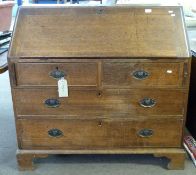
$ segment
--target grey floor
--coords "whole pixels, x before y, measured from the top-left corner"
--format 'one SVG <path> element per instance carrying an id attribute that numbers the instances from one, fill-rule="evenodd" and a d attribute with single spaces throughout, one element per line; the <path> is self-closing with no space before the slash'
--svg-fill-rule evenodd
<path id="1" fill-rule="evenodd" d="M 151 155 L 85 155 L 69 155 L 65 156 L 61 155 L 51 156 L 45 159 L 36 160 L 36 170 L 32 171 L 20 172 L 18 171 L 17 166 L 15 155 L 16 147 L 16 135 L 15 130 L 11 96 L 9 83 L 8 72 L 0 75 L 0 175 L 66 175 L 128 175 L 132 175 L 136 174 L 141 175 L 176 175 L 174 174 L 183 175 L 196 175 L 196 169 L 193 165 L 190 159 L 187 157 L 185 164 L 185 170 L 166 170 L 165 167 L 168 161 L 166 158 L 155 158 Z M 189 33 L 191 48 L 196 50 L 196 28 L 190 28 Z"/>

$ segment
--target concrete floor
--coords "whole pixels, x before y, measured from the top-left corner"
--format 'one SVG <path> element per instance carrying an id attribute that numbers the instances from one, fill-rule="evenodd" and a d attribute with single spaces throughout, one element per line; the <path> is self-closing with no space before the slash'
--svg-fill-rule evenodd
<path id="1" fill-rule="evenodd" d="M 66 175 L 95 175 L 131 175 L 137 174 L 144 175 L 158 175 L 156 174 L 165 175 L 196 175 L 196 169 L 193 165 L 192 161 L 187 157 L 185 164 L 185 170 L 170 170 L 163 169 L 166 165 L 168 160 L 165 158 L 155 158 L 150 155 L 65 155 L 67 156 L 62 155 L 50 156 L 45 159 L 40 159 L 36 160 L 37 169 L 33 171 L 19 172 L 17 169 L 17 165 L 15 156 L 16 146 L 16 137 L 12 104 L 9 81 L 8 72 L 0 75 L 0 175 Z M 189 29 L 189 33 L 191 48 L 196 49 L 196 28 Z"/>

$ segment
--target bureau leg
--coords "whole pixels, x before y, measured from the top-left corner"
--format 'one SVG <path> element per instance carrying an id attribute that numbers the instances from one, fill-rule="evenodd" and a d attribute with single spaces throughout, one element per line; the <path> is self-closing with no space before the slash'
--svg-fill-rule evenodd
<path id="1" fill-rule="evenodd" d="M 177 170 L 184 169 L 185 157 L 185 152 L 182 152 L 178 153 L 157 153 L 153 155 L 156 157 L 165 157 L 169 159 L 170 161 L 167 166 L 168 169 L 173 170 Z"/>
<path id="2" fill-rule="evenodd" d="M 48 156 L 49 155 L 41 154 L 29 154 L 21 153 L 17 152 L 16 156 L 17 158 L 18 166 L 19 170 L 23 171 L 26 170 L 32 170 L 36 167 L 34 167 L 34 162 L 33 162 L 35 158 L 44 158 Z"/>
<path id="3" fill-rule="evenodd" d="M 17 154 L 16 158 L 17 157 L 18 166 L 19 170 L 32 170 L 34 169 L 33 160 L 34 156 L 30 154 Z"/>

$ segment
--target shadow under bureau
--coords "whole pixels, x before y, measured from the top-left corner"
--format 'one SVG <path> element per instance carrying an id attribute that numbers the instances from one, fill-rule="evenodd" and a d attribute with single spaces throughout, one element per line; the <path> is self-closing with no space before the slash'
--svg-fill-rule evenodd
<path id="1" fill-rule="evenodd" d="M 168 169 L 183 169 L 185 153 L 182 147 L 182 141 L 187 105 L 191 57 L 189 51 L 184 23 L 183 14 L 181 7 L 137 7 L 131 6 L 101 7 L 37 7 L 23 7 L 19 9 L 8 57 L 10 77 L 12 92 L 18 143 L 17 158 L 20 169 L 33 169 L 33 158 L 43 158 L 51 154 L 152 154 L 158 157 L 166 157 L 171 160 Z"/>

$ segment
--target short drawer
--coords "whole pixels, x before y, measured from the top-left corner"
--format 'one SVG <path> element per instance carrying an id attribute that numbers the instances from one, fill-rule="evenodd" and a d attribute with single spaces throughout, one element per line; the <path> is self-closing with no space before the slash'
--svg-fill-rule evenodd
<path id="1" fill-rule="evenodd" d="M 105 117 L 110 116 L 115 117 L 123 116 L 132 118 L 133 117 L 143 116 L 154 117 L 168 117 L 177 116 L 182 118 L 185 110 L 184 107 L 185 99 L 186 101 L 187 92 L 182 90 L 147 89 L 143 89 L 135 90 L 137 89 L 121 90 L 113 89 L 100 91 L 92 90 L 74 90 L 70 88 L 69 93 L 69 97 L 61 98 L 58 97 L 57 88 L 35 88 L 28 88 L 24 89 L 13 89 L 15 103 L 16 115 L 59 115 L 76 117 L 91 116 L 96 116 Z"/>
<path id="2" fill-rule="evenodd" d="M 103 65 L 103 86 L 106 87 L 126 88 L 141 87 L 150 87 L 154 86 L 159 87 L 178 87 L 182 86 L 183 78 L 184 77 L 183 72 L 184 63 L 183 62 L 179 63 L 157 63 L 153 62 L 149 63 L 145 63 L 115 62 L 105 62 Z"/>
<path id="3" fill-rule="evenodd" d="M 90 62 L 84 63 L 75 63 L 71 62 L 73 63 L 20 63 L 16 64 L 16 74 L 17 84 L 23 86 L 40 86 L 44 85 L 49 86 L 57 86 L 57 82 L 58 78 L 64 77 L 67 79 L 69 86 L 97 86 L 98 76 L 98 74 L 97 63 L 88 63 Z"/>
<path id="4" fill-rule="evenodd" d="M 19 143 L 22 149 L 89 149 L 120 148 L 143 147 L 180 147 L 181 143 L 183 120 L 176 120 L 172 119 L 164 120 L 108 120 L 104 119 L 96 120 L 55 120 L 51 119 L 43 120 L 31 120 L 23 119 L 21 120 L 17 120 L 17 127 L 20 128 L 18 133 Z"/>

